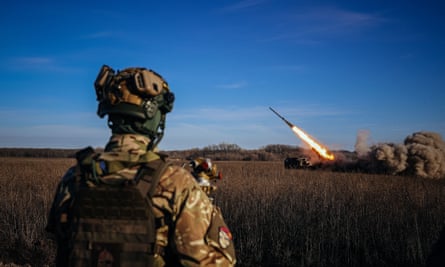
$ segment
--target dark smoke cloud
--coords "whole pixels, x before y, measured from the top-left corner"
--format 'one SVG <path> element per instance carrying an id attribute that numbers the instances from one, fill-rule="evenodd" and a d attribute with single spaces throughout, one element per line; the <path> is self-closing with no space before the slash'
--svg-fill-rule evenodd
<path id="1" fill-rule="evenodd" d="M 445 177 L 445 143 L 440 134 L 432 132 L 417 132 L 405 138 L 403 144 L 384 143 L 375 145 L 370 148 L 368 155 L 372 167 L 393 174 L 407 174 L 414 175 L 426 178 L 437 179 Z M 363 152 L 356 151 L 357 155 Z"/>
<path id="2" fill-rule="evenodd" d="M 399 144 L 400 145 L 392 144 L 379 144 L 379 145 L 372 147 L 370 153 L 371 159 L 376 160 L 382 164 L 386 169 L 386 171 L 392 174 L 397 174 L 405 171 L 408 165 L 407 161 L 408 157 L 408 151 L 405 145 Z"/>

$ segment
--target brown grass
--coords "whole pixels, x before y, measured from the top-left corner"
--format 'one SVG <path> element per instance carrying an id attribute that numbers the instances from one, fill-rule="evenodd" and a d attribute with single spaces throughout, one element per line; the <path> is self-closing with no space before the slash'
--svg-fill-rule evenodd
<path id="1" fill-rule="evenodd" d="M 54 195 L 56 185 L 65 171 L 73 162 L 73 160 L 67 159 L 48 159 L 26 158 L 0 158 L 0 262 L 32 263 L 35 266 L 41 266 L 46 262 L 52 261 L 54 246 L 46 240 L 44 230 L 48 211 Z"/>
<path id="2" fill-rule="evenodd" d="M 422 266 L 445 221 L 445 182 L 406 177 L 300 170 L 285 170 L 281 162 L 217 162 L 224 175 L 216 195 L 216 202 L 221 208 L 234 236 L 239 266 Z M 65 159 L 0 158 L 0 262 L 30 263 L 33 267 L 49 264 L 54 256 L 54 245 L 46 240 L 43 228 L 57 182 L 74 160 Z"/>

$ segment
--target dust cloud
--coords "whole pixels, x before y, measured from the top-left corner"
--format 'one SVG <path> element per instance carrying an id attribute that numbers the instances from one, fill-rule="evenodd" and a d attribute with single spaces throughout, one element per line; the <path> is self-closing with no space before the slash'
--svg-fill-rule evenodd
<path id="1" fill-rule="evenodd" d="M 367 166 L 370 168 L 376 168 L 381 171 L 392 174 L 405 174 L 418 176 L 426 178 L 439 179 L 445 177 L 445 143 L 440 134 L 432 132 L 417 132 L 405 138 L 404 144 L 382 143 L 369 147 L 367 151 L 365 145 L 368 132 L 359 132 L 355 149 L 358 158 L 366 159 L 370 161 Z"/>
<path id="2" fill-rule="evenodd" d="M 357 138 L 355 146 L 355 150 L 359 158 L 362 158 L 367 156 L 370 150 L 367 143 L 368 141 L 369 135 L 369 131 L 365 130 L 362 130 L 358 132 Z"/>

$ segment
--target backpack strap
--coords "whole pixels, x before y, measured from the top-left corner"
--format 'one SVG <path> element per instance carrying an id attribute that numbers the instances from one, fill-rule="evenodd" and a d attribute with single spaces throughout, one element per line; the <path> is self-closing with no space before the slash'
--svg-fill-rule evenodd
<path id="1" fill-rule="evenodd" d="M 141 194 L 149 197 L 150 198 L 153 196 L 160 179 L 162 175 L 165 171 L 170 165 L 163 159 L 161 158 L 156 160 L 145 163 L 139 170 L 135 178 L 135 182 L 137 183 L 137 187 Z"/>
<path id="2" fill-rule="evenodd" d="M 75 156 L 77 163 L 75 169 L 75 173 L 76 179 L 78 182 L 84 176 L 88 176 L 88 179 L 89 178 L 93 178 L 97 180 L 96 170 L 94 164 L 94 158 L 98 155 L 95 151 L 91 146 L 89 146 L 76 152 Z"/>
<path id="3" fill-rule="evenodd" d="M 171 164 L 166 162 L 163 158 L 145 163 L 139 170 L 134 180 L 137 189 L 141 195 L 146 196 L 146 198 L 149 203 L 151 208 L 153 207 L 153 202 L 152 198 L 156 190 L 158 184 L 162 175 L 165 171 Z M 152 254 L 164 255 L 164 248 L 156 243 L 156 234 L 150 237 L 150 243 L 154 245 L 148 250 Z M 156 233 L 156 229 L 164 224 L 164 218 L 156 218 L 152 212 L 151 214 L 152 222 L 150 225 L 152 228 L 154 233 Z"/>

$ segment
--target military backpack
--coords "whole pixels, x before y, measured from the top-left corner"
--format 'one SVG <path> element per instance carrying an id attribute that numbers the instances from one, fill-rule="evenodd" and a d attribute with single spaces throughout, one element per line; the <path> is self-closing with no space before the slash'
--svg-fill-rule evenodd
<path id="1" fill-rule="evenodd" d="M 72 236 L 70 246 L 71 251 L 69 260 L 72 267 L 83 266 L 137 267 L 152 266 L 156 249 L 156 230 L 155 219 L 152 208 L 152 196 L 162 174 L 168 165 L 162 157 L 142 164 L 133 180 L 123 179 L 115 179 L 111 182 L 103 179 L 97 175 L 95 168 L 98 164 L 94 159 L 95 154 L 91 147 L 81 151 L 76 155 L 78 160 L 76 172 L 76 187 L 73 205 L 72 228 Z"/>

